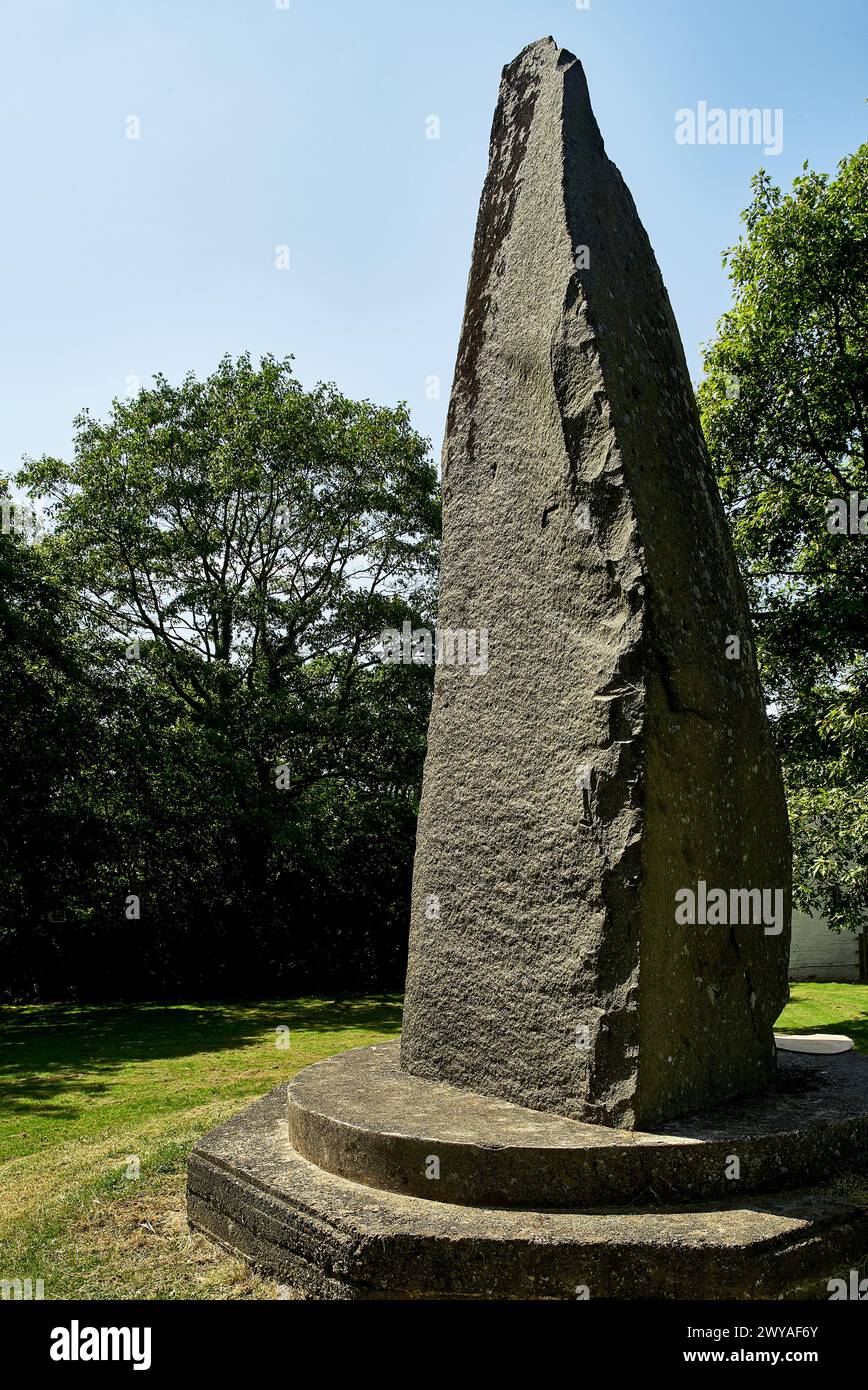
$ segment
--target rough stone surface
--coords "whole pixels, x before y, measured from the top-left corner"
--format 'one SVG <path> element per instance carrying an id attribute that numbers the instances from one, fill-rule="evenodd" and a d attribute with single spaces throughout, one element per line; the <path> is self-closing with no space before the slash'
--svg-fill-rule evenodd
<path id="1" fill-rule="evenodd" d="M 784 795 L 757 676 L 748 610 L 702 436 L 679 335 L 655 259 L 627 188 L 603 149 L 580 62 L 549 39 L 527 48 L 504 72 L 479 216 L 444 449 L 444 515 L 439 629 L 488 629 L 488 670 L 461 663 L 438 665 L 418 834 L 402 1064 L 410 1073 L 576 1119 L 641 1129 L 769 1083 L 776 1067 L 771 1028 L 787 997 L 791 859 Z M 782 890 L 783 931 L 766 935 L 763 925 L 677 925 L 674 894 L 703 880 L 709 888 Z M 740 660 L 725 655 L 728 636 L 741 640 Z M 577 1048 L 577 1029 L 587 1029 L 590 1046 Z"/>
<path id="2" fill-rule="evenodd" d="M 703 1114 L 672 1121 L 655 1134 L 583 1123 L 411 1076 L 400 1069 L 397 1042 L 345 1052 L 304 1069 L 287 1087 L 289 1141 L 298 1153 L 325 1170 L 358 1183 L 437 1201 L 474 1205 L 556 1207 L 619 1203 L 659 1205 L 800 1186 L 846 1169 L 868 1168 L 868 1056 L 783 1057 L 776 1085 L 761 1096 L 728 1102 Z M 732 1156 L 739 1158 L 739 1177 L 733 1177 Z M 429 1176 L 431 1158 L 437 1161 L 436 1177 Z"/>
<path id="3" fill-rule="evenodd" d="M 808 1297 L 828 1298 L 827 1280 L 863 1266 L 868 1246 L 868 1210 L 820 1188 L 750 1199 L 746 1202 L 659 1211 L 538 1211 L 474 1208 L 377 1191 L 322 1171 L 292 1150 L 286 1128 L 283 1085 L 196 1144 L 189 1163 L 188 1208 L 191 1224 L 270 1274 L 312 1297 L 325 1299 L 442 1298 L 576 1299 L 578 1287 L 587 1286 L 590 1297 L 690 1299 Z"/>

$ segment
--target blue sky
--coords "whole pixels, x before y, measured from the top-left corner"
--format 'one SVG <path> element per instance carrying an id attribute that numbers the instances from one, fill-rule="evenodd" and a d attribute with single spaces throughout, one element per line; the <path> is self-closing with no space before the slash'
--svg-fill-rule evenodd
<path id="1" fill-rule="evenodd" d="M 865 138 L 868 7 L 864 0 L 727 0 L 592 0 L 585 10 L 566 0 L 288 0 L 167 0 L 1 0 L 0 115 L 4 204 L 0 261 L 0 476 L 15 473 L 23 454 L 69 453 L 74 413 L 86 404 L 98 415 L 137 378 L 208 373 L 224 352 L 294 354 L 301 381 L 334 380 L 348 394 L 390 404 L 402 398 L 439 452 L 500 69 L 527 43 L 548 34 L 581 57 L 608 152 L 621 169 L 651 238 L 675 309 L 694 380 L 700 373 L 699 349 L 730 300 L 720 252 L 736 239 L 752 173 L 762 164 L 787 185 L 805 160 L 827 171 Z M 767 159 L 756 146 L 678 145 L 675 111 L 702 101 L 711 106 L 783 108 L 784 151 Z M 289 270 L 275 268 L 278 246 L 289 246 Z M 426 120 L 439 117 L 440 139 L 426 139 Z M 441 378 L 441 399 L 428 399 L 432 375 Z M 140 122 L 140 139 L 127 139 L 131 115 Z"/>

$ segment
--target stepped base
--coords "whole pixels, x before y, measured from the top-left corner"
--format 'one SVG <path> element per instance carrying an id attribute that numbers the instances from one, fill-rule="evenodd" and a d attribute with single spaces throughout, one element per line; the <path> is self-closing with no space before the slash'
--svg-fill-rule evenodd
<path id="1" fill-rule="evenodd" d="M 815 1187 L 746 1200 L 656 1209 L 533 1210 L 466 1206 L 378 1190 L 324 1171 L 300 1155 L 289 1141 L 286 1118 L 286 1087 L 281 1086 L 199 1141 L 190 1156 L 187 1207 L 191 1225 L 308 1297 L 327 1299 L 554 1299 L 597 1298 L 718 1299 L 828 1297 L 827 1280 L 867 1266 L 868 1255 L 868 1209 L 838 1195 L 833 1187 Z"/>
<path id="2" fill-rule="evenodd" d="M 400 1044 L 391 1042 L 336 1055 L 303 1070 L 287 1087 L 289 1139 L 298 1153 L 328 1172 L 377 1188 L 436 1201 L 483 1206 L 579 1207 L 612 1204 L 670 1204 L 709 1200 L 731 1201 L 744 1193 L 787 1189 L 826 1179 L 846 1167 L 868 1163 L 868 1055 L 812 1056 L 781 1054 L 775 1087 L 666 1124 L 655 1134 L 589 1124 L 419 1078 L 399 1069 Z M 431 1178 L 431 1158 L 437 1159 L 437 1178 Z"/>

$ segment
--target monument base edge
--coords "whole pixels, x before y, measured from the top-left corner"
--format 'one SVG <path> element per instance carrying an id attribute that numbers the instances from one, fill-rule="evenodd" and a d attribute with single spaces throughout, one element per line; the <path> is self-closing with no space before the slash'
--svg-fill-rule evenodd
<path id="1" fill-rule="evenodd" d="M 760 1200 L 649 1210 L 540 1211 L 455 1206 L 373 1189 L 325 1172 L 294 1152 L 285 1129 L 285 1086 L 281 1086 L 196 1143 L 188 1166 L 188 1216 L 191 1226 L 303 1297 L 321 1300 L 424 1299 L 559 1300 L 585 1298 L 701 1300 L 829 1298 L 828 1281 L 835 1276 L 847 1280 L 851 1269 L 868 1272 L 868 1208 L 837 1195 L 833 1185 L 769 1195 Z"/>

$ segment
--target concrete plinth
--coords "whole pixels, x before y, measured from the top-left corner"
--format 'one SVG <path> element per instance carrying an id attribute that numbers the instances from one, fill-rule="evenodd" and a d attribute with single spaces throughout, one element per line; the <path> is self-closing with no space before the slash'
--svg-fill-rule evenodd
<path id="1" fill-rule="evenodd" d="M 868 1152 L 868 1057 L 856 1055 L 815 1057 L 782 1056 L 775 1085 L 761 1094 L 671 1122 L 652 1133 L 593 1125 L 533 1110 L 442 1083 L 430 1083 L 401 1070 L 398 1042 L 341 1053 L 302 1071 L 288 1087 L 288 1134 L 297 1152 L 328 1172 L 377 1188 L 437 1201 L 476 1205 L 550 1207 L 697 1201 L 800 1186 L 862 1162 Z"/>
<path id="2" fill-rule="evenodd" d="M 779 1090 L 756 1105 L 763 1124 L 738 1129 L 727 1143 L 722 1109 L 652 1135 L 628 1134 L 539 1114 L 408 1077 L 397 1071 L 394 1045 L 347 1053 L 303 1071 L 289 1088 L 282 1086 L 198 1142 L 189 1164 L 188 1208 L 191 1225 L 309 1297 L 335 1299 L 571 1299 L 584 1297 L 695 1299 L 828 1297 L 827 1279 L 863 1265 L 868 1257 L 868 1206 L 843 1194 L 840 1180 L 758 1193 L 777 1171 L 783 1184 L 800 1182 L 806 1167 L 834 1178 L 866 1164 L 865 1117 L 868 1113 L 868 1058 L 798 1058 Z M 743 1179 L 726 1183 L 729 1199 L 682 1200 L 684 1192 L 716 1185 L 713 1175 L 727 1155 L 740 1157 Z M 290 1140 L 290 1129 L 320 1160 L 313 1164 Z M 422 1178 L 432 1156 L 438 1158 L 441 1177 Z M 417 1088 L 401 1117 L 403 1083 Z M 353 1179 L 318 1164 L 355 1172 Z M 399 1183 L 426 1192 L 395 1191 Z"/>

